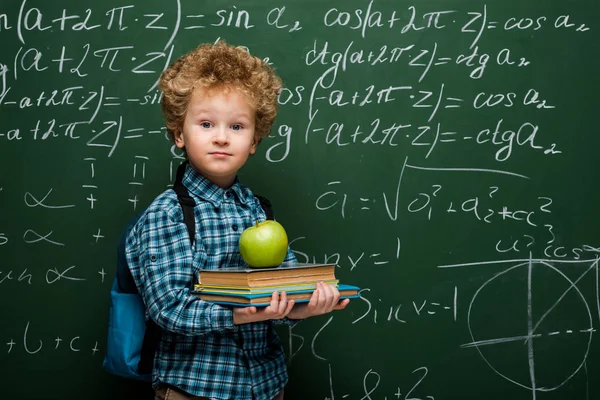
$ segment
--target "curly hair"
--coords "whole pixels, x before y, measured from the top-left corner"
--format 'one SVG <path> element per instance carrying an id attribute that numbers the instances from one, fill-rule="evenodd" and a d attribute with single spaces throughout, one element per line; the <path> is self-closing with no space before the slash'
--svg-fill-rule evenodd
<path id="1" fill-rule="evenodd" d="M 178 59 L 161 74 L 159 86 L 163 93 L 161 101 L 161 107 L 169 138 L 174 141 L 174 132 L 182 130 L 190 98 L 197 87 L 211 91 L 215 89 L 229 89 L 234 88 L 242 91 L 256 110 L 255 127 L 255 141 L 258 145 L 263 138 L 268 136 L 276 116 L 278 105 L 277 100 L 279 92 L 282 86 L 282 81 L 268 64 L 257 57 L 250 55 L 245 48 L 228 45 L 224 41 L 220 41 L 215 44 L 203 44 Z"/>

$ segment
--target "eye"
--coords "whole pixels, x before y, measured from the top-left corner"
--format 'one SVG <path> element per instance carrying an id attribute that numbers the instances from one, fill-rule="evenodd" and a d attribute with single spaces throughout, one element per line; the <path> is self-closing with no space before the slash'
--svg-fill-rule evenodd
<path id="1" fill-rule="evenodd" d="M 207 121 L 204 121 L 200 123 L 201 127 L 207 129 L 211 128 L 212 126 L 212 124 L 211 123 Z"/>
<path id="2" fill-rule="evenodd" d="M 238 131 L 243 129 L 243 126 L 240 124 L 233 124 L 231 128 L 233 129 L 231 130 Z"/>

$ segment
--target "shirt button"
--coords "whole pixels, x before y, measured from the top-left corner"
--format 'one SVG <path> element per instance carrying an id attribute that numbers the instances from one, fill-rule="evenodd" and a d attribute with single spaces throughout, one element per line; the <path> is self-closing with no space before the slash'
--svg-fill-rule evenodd
<path id="1" fill-rule="evenodd" d="M 229 191 L 227 191 L 225 195 L 227 198 L 231 198 L 231 192 Z"/>
<path id="2" fill-rule="evenodd" d="M 232 229 L 235 231 L 239 230 L 238 229 L 238 227 L 235 223 L 233 226 L 232 224 Z"/>
<path id="3" fill-rule="evenodd" d="M 154 255 L 153 254 L 150 258 L 151 262 L 155 262 L 157 261 L 157 257 Z"/>

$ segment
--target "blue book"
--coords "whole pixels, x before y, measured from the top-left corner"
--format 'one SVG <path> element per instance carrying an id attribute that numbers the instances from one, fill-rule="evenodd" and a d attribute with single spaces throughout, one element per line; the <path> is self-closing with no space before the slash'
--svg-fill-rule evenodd
<path id="1" fill-rule="evenodd" d="M 271 294 L 231 294 L 209 293 L 205 291 L 192 291 L 191 293 L 199 297 L 203 300 L 223 305 L 242 307 L 254 306 L 259 307 L 270 305 Z M 286 292 L 287 300 L 293 300 L 297 303 L 304 303 L 309 301 L 314 290 L 299 290 Z M 338 289 L 340 293 L 340 299 L 352 298 L 359 298 L 359 294 L 360 288 L 356 286 L 344 284 L 339 284 Z"/>
<path id="2" fill-rule="evenodd" d="M 303 290 L 315 290 L 317 283 L 307 283 L 285 284 L 269 286 L 251 287 L 242 286 L 214 285 L 195 284 L 193 290 L 200 293 L 207 294 L 266 294 L 271 295 L 275 291 L 282 292 L 280 291 L 285 291 L 286 293 Z M 338 280 L 334 280 L 330 281 L 323 281 L 323 283 L 329 284 L 338 287 Z"/>

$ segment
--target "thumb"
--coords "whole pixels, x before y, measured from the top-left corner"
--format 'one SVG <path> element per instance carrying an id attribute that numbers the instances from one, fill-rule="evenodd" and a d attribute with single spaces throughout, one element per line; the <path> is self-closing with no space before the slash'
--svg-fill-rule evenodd
<path id="1" fill-rule="evenodd" d="M 341 310 L 343 309 L 349 304 L 350 300 L 351 299 L 345 299 L 340 302 L 333 308 L 336 310 Z"/>

